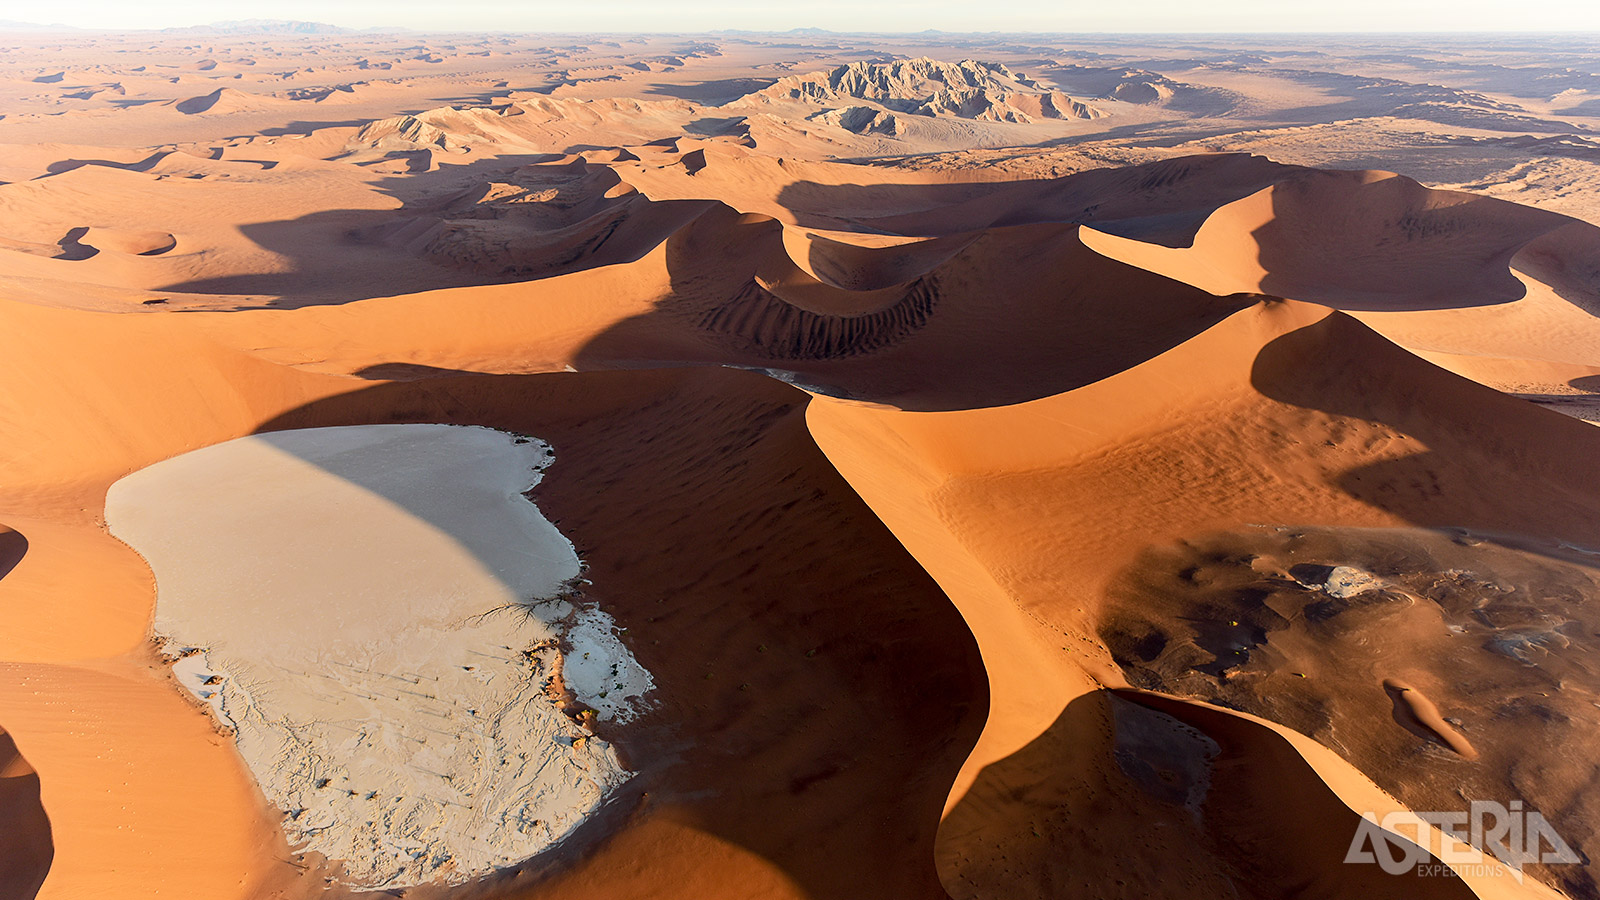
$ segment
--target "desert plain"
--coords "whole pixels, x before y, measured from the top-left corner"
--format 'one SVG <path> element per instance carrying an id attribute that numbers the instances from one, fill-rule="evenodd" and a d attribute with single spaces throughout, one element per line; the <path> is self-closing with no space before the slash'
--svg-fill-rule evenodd
<path id="1" fill-rule="evenodd" d="M 1160 35 L 750 33 L 573 35 L 387 33 L 254 22 L 121 34 L 0 26 L 0 898 L 818 898 L 1600 898 L 1600 877 L 1600 495 L 1600 55 L 1592 35 Z M 1526 859 L 1434 823 L 1386 837 L 1428 863 L 1400 870 L 1350 856 L 1367 823 L 1477 802 L 1537 811 L 1567 855 Z"/>

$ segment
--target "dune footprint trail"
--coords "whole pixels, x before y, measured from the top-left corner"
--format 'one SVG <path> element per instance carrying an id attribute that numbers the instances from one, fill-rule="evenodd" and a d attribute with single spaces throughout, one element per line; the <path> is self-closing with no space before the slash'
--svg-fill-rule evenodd
<path id="1" fill-rule="evenodd" d="M 461 881 L 522 860 L 563 839 L 629 775 L 612 747 L 581 726 L 581 713 L 624 721 L 636 713 L 651 680 L 617 639 L 603 610 L 579 607 L 561 594 L 581 569 L 570 543 L 522 496 L 553 458 L 541 442 L 484 429 L 407 425 L 317 429 L 243 438 L 161 462 L 115 483 L 106 501 L 109 527 L 149 559 L 159 584 L 154 627 L 180 684 L 212 709 L 270 801 L 282 811 L 289 840 L 340 865 L 342 879 L 363 887 Z"/>

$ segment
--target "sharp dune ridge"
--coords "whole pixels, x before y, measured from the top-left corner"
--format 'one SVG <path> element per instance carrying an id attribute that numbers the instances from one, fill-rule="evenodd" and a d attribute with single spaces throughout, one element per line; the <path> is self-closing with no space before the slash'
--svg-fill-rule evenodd
<path id="1" fill-rule="evenodd" d="M 1599 897 L 1600 803 L 1592 789 L 1600 562 L 1600 216 L 1581 196 L 1600 181 L 1589 143 L 1600 60 L 1584 47 L 1259 43 L 1122 38 L 1059 46 L 980 36 L 907 38 L 888 50 L 851 36 L 587 37 L 554 47 L 515 35 L 391 36 L 245 24 L 132 46 L 121 36 L 53 37 L 0 69 L 0 554 L 0 894 L 30 899 L 105 896 L 490 898 Z M 1424 864 L 1401 871 L 1347 860 L 1354 839 L 1388 814 L 1461 810 L 1479 800 L 1537 810 L 1579 861 L 1498 859 L 1444 829 L 1389 834 Z"/>

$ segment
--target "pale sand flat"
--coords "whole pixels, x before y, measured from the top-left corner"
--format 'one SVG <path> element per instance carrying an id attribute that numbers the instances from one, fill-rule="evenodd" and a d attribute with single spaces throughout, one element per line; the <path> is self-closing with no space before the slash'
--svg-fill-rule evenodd
<path id="1" fill-rule="evenodd" d="M 155 628 L 177 659 L 173 674 L 232 730 L 240 752 L 268 799 L 285 813 L 284 829 L 292 842 L 342 863 L 344 880 L 364 887 L 459 881 L 527 858 L 561 840 L 629 776 L 613 749 L 572 721 L 545 694 L 559 665 L 553 643 L 572 619 L 571 654 L 586 674 L 568 685 L 605 715 L 627 718 L 651 679 L 618 641 L 606 613 L 562 600 L 564 584 L 581 572 L 573 546 L 522 496 L 553 458 L 541 442 L 482 428 L 400 425 L 310 429 L 242 438 L 173 458 L 126 477 L 111 488 L 106 509 L 111 529 L 148 559 L 159 583 Z"/>

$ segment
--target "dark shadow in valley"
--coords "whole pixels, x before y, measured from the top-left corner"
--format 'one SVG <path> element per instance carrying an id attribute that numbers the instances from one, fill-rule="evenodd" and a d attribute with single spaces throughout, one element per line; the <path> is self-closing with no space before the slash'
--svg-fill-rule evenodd
<path id="1" fill-rule="evenodd" d="M 368 124 L 372 119 L 347 119 L 343 120 L 296 120 L 284 125 L 265 128 L 256 133 L 268 137 L 308 135 L 322 129 L 330 128 L 357 127 Z M 396 113 L 401 116 L 406 113 Z"/>
<path id="2" fill-rule="evenodd" d="M 770 78 L 731 78 L 688 84 L 654 85 L 646 92 L 654 95 L 680 99 L 713 106 L 723 104 L 771 86 L 778 79 Z"/>
<path id="3" fill-rule="evenodd" d="M 386 363 L 366 366 L 352 373 L 357 377 L 374 381 L 414 381 L 430 378 L 493 374 L 479 371 L 447 368 L 411 363 Z"/>
<path id="4" fill-rule="evenodd" d="M 52 162 L 46 168 L 47 175 L 57 175 L 80 168 L 87 165 L 102 166 L 142 172 L 148 171 L 173 151 L 165 150 L 155 152 L 141 160 L 133 162 L 121 162 L 110 160 L 69 158 Z"/>
<path id="5" fill-rule="evenodd" d="M 517 172 L 552 159 L 550 153 L 507 156 L 460 165 L 420 150 L 407 157 L 408 172 L 383 180 L 379 188 L 403 202 L 394 210 L 329 210 L 294 219 L 240 226 L 243 233 L 263 249 L 292 263 L 282 270 L 198 278 L 163 286 L 161 290 L 275 298 L 268 306 L 325 304 L 456 286 L 523 281 L 631 259 L 659 245 L 689 203 L 710 206 L 710 201 L 639 202 L 641 197 L 512 205 L 475 203 L 471 197 L 490 181 L 516 182 L 519 177 L 541 175 L 554 186 L 605 177 L 603 172 Z M 794 209 L 803 225 L 925 234 L 952 233 L 1014 224 L 1088 222 L 1113 233 L 1174 245 L 1186 244 L 1209 212 L 1296 171 L 1255 156 L 1227 155 L 1164 162 L 1122 170 L 1096 170 L 1044 181 L 951 183 L 930 185 L 826 185 L 798 182 L 783 189 L 778 201 Z M 643 234 L 629 242 L 608 234 L 618 228 Z M 589 224 L 573 215 L 593 207 Z M 724 119 L 705 127 L 725 127 Z"/>
<path id="6" fill-rule="evenodd" d="M 384 162 L 402 162 L 408 171 L 382 180 L 379 190 L 402 201 L 400 208 L 327 210 L 292 219 L 240 225 L 239 230 L 261 249 L 290 263 L 272 270 L 195 278 L 157 288 L 165 292 L 238 295 L 242 308 L 323 305 L 464 286 L 521 282 L 635 260 L 656 247 L 675 228 L 708 204 L 701 201 L 651 201 L 635 192 L 606 196 L 619 180 L 608 168 L 577 165 L 546 166 L 553 154 L 508 155 L 464 164 L 436 163 L 429 151 L 396 151 Z M 548 202 L 523 202 L 525 197 L 545 192 L 558 195 Z M 491 183 L 503 186 L 507 194 L 491 194 Z"/>
<path id="7" fill-rule="evenodd" d="M 61 252 L 52 258 L 60 260 L 80 261 L 92 258 L 100 252 L 98 248 L 81 242 L 82 238 L 88 235 L 89 227 L 81 226 L 70 229 L 65 236 L 57 242 Z"/>
<path id="8" fill-rule="evenodd" d="M 1101 380 L 1163 353 L 1261 298 L 1245 294 L 1220 297 L 1102 256 L 1083 244 L 1074 225 L 1046 223 L 991 229 L 943 247 L 929 242 L 879 248 L 839 247 L 815 243 L 797 263 L 776 222 L 717 206 L 668 238 L 665 255 L 671 291 L 647 312 L 617 322 L 588 341 L 576 357 L 578 369 L 673 365 L 723 365 L 762 371 L 817 393 L 923 411 L 965 409 L 1038 399 Z M 840 288 L 799 269 L 801 262 L 820 272 L 840 259 L 863 290 Z"/>
<path id="9" fill-rule="evenodd" d="M 1202 154 L 1132 166 L 1087 170 L 1054 177 L 1006 181 L 939 182 L 922 184 L 872 183 L 832 185 L 799 180 L 785 187 L 776 198 L 804 227 L 848 228 L 918 236 L 959 233 L 985 228 L 1027 224 L 1085 224 L 1110 233 L 1171 247 L 1189 246 L 1201 224 L 1214 210 L 1306 170 L 1246 154 Z"/>

